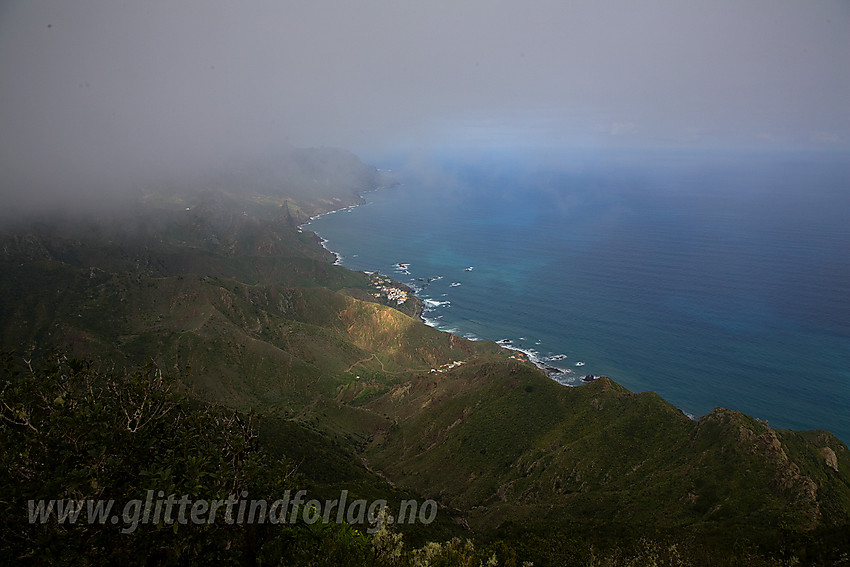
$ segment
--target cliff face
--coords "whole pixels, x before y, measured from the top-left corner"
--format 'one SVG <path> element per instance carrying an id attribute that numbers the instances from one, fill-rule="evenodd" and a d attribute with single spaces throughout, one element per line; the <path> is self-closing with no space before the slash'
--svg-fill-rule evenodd
<path id="1" fill-rule="evenodd" d="M 388 182 L 375 171 L 343 153 L 321 150 L 286 158 L 270 170 L 243 169 L 194 191 L 147 194 L 132 215 L 89 222 L 42 223 L 3 235 L 0 251 L 0 314 L 3 349 L 16 351 L 18 361 L 46 356 L 55 346 L 84 357 L 132 367 L 152 358 L 194 397 L 262 413 L 283 427 L 306 427 L 351 463 L 365 462 L 351 483 L 379 474 L 407 493 L 436 498 L 462 524 L 487 533 L 517 525 L 530 530 L 570 525 L 570 529 L 736 529 L 740 526 L 805 530 L 846 525 L 850 519 L 850 452 L 830 433 L 779 431 L 735 411 L 717 409 L 695 423 L 654 393 L 634 394 L 606 377 L 578 388 L 565 388 L 546 378 L 538 369 L 491 343 L 469 341 L 425 326 L 375 287 L 387 284 L 334 265 L 313 234 L 296 228 L 307 216 L 358 200 L 357 192 Z M 328 456 L 273 435 L 277 449 L 322 462 Z"/>

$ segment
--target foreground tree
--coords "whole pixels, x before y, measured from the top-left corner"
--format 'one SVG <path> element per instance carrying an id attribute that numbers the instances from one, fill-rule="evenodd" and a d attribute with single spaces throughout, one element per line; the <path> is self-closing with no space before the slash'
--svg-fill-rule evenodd
<path id="1" fill-rule="evenodd" d="M 188 510 L 182 511 L 185 522 L 177 521 L 178 499 L 187 499 L 272 498 L 284 492 L 296 472 L 292 464 L 265 454 L 259 447 L 253 418 L 222 408 L 201 404 L 175 393 L 160 369 L 152 365 L 128 376 L 97 370 L 91 363 L 58 356 L 42 368 L 14 371 L 7 358 L 0 386 L 0 539 L 2 558 L 48 564 L 107 563 L 182 563 L 214 557 L 217 562 L 253 563 L 263 546 L 282 532 L 263 525 L 237 525 L 222 509 L 212 523 L 189 522 Z M 173 511 L 148 510 L 143 522 L 140 500 L 167 501 L 172 494 Z M 114 501 L 114 509 L 104 510 L 107 501 Z"/>

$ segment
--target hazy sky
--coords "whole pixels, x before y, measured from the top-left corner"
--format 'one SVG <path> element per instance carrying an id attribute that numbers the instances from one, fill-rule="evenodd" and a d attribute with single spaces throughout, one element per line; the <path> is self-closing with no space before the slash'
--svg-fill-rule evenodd
<path id="1" fill-rule="evenodd" d="M 23 187 L 56 184 L 59 178 L 101 182 L 165 168 L 200 167 L 231 155 L 262 153 L 285 145 L 346 147 L 369 159 L 391 150 L 439 147 L 552 147 L 663 146 L 850 147 L 850 0 L 498 1 L 494 0 L 232 1 L 21 0 L 0 2 L 0 163 L 4 196 Z"/>

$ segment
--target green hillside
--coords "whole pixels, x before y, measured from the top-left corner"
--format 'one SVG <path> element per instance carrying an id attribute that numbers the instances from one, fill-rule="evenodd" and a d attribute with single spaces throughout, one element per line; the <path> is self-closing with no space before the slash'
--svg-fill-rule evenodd
<path id="1" fill-rule="evenodd" d="M 307 537 L 306 532 L 270 532 L 240 531 L 240 538 L 257 539 L 232 561 L 310 564 L 300 553 L 337 553 L 361 564 L 476 564 L 496 555 L 498 564 L 644 565 L 656 556 L 657 564 L 841 564 L 850 561 L 850 452 L 830 433 L 781 431 L 737 412 L 719 408 L 695 422 L 654 393 L 634 394 L 606 377 L 576 389 L 558 385 L 518 353 L 435 330 L 418 320 L 420 302 L 400 283 L 338 267 L 315 235 L 298 227 L 312 215 L 360 202 L 359 193 L 392 181 L 343 151 L 302 149 L 266 166 L 243 166 L 177 190 L 158 188 L 141 193 L 131 212 L 114 211 L 100 220 L 56 217 L 8 226 L 0 235 L 0 338 L 8 358 L 2 387 L 3 488 L 20 494 L 4 501 L 4 515 L 23 517 L 24 498 L 71 498 L 62 479 L 75 477 L 74 498 L 145 489 L 142 464 L 138 455 L 145 451 L 183 487 L 189 482 L 184 465 L 169 468 L 167 461 L 212 452 L 231 431 L 202 444 L 184 423 L 217 415 L 257 416 L 259 424 L 244 435 L 260 444 L 250 449 L 299 471 L 286 481 L 330 497 L 340 491 L 397 502 L 407 498 L 435 499 L 441 510 L 434 524 L 397 527 L 407 547 L 391 560 L 379 550 L 383 540 L 356 537 L 341 527 Z M 140 388 L 155 367 L 184 419 L 169 422 L 123 456 L 124 433 L 103 437 L 103 452 L 125 476 L 68 464 L 75 447 L 61 432 L 61 420 L 71 420 L 70 430 L 118 427 L 97 411 L 62 413 L 44 400 L 65 399 L 54 360 L 88 360 L 122 401 L 121 388 Z M 11 522 L 4 557 L 19 561 L 45 543 L 25 538 L 28 527 Z M 22 456 L 50 444 L 58 466 L 27 469 Z M 154 529 L 115 556 L 122 563 L 146 545 L 183 545 L 182 539 L 160 544 Z M 189 448 L 178 455 L 158 454 L 154 440 L 165 431 Z M 273 470 L 243 479 L 280 489 Z M 210 456 L 199 469 L 214 475 L 223 466 Z M 386 294 L 387 286 L 409 293 L 404 303 Z M 180 556 L 189 562 L 205 556 L 198 546 Z M 96 453 L 99 441 L 83 436 L 80 446 Z M 28 415 L 41 415 L 43 427 L 25 425 Z M 59 529 L 48 538 L 74 538 L 73 532 Z M 211 479 L 207 489 L 221 491 L 222 481 Z M 78 391 L 80 408 L 92 401 Z M 197 539 L 208 543 L 220 532 Z"/>

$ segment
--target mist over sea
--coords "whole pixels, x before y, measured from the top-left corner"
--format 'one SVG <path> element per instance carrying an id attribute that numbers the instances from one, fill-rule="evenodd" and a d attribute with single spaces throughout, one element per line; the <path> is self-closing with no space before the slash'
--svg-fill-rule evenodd
<path id="1" fill-rule="evenodd" d="M 556 379 L 576 386 L 586 374 L 607 375 L 634 391 L 655 391 L 687 413 L 699 417 L 718 405 L 743 411 L 781 428 L 828 429 L 850 443 L 850 162 L 846 156 L 725 154 L 690 155 L 672 153 L 646 156 L 583 158 L 543 167 L 518 158 L 442 159 L 437 170 L 427 168 L 394 170 L 402 185 L 367 194 L 367 205 L 317 218 L 307 226 L 325 238 L 347 268 L 385 273 L 416 288 L 429 307 L 424 315 L 432 325 L 475 339 L 506 340 L 565 372 Z"/>

